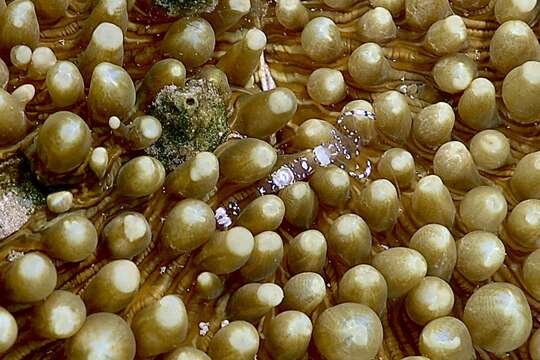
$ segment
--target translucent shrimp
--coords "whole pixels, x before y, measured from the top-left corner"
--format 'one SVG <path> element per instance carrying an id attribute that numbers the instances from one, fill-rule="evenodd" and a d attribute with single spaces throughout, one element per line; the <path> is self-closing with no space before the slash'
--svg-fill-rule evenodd
<path id="1" fill-rule="evenodd" d="M 367 178 L 371 174 L 372 166 L 369 160 L 364 170 L 355 160 L 360 154 L 363 139 L 357 132 L 346 127 L 344 119 L 349 116 L 362 116 L 375 121 L 375 114 L 365 110 L 352 110 L 341 113 L 336 122 L 336 126 L 332 131 L 332 141 L 317 146 L 294 155 L 289 155 L 292 159 L 276 169 L 268 176 L 257 183 L 247 193 L 243 200 L 269 194 L 274 194 L 296 182 L 307 180 L 318 168 L 336 165 L 343 169 L 353 178 L 359 180 Z M 218 229 L 226 231 L 234 222 L 242 210 L 237 200 L 231 199 L 215 210 L 215 217 Z"/>

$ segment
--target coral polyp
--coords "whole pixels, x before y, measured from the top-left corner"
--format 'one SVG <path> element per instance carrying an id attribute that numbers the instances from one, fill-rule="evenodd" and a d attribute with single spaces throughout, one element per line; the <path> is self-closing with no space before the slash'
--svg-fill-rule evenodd
<path id="1" fill-rule="evenodd" d="M 0 359 L 132 360 L 137 359 L 192 360 L 442 360 L 503 359 L 540 360 L 540 127 L 540 45 L 537 31 L 540 8 L 535 0 L 0 0 Z"/>

